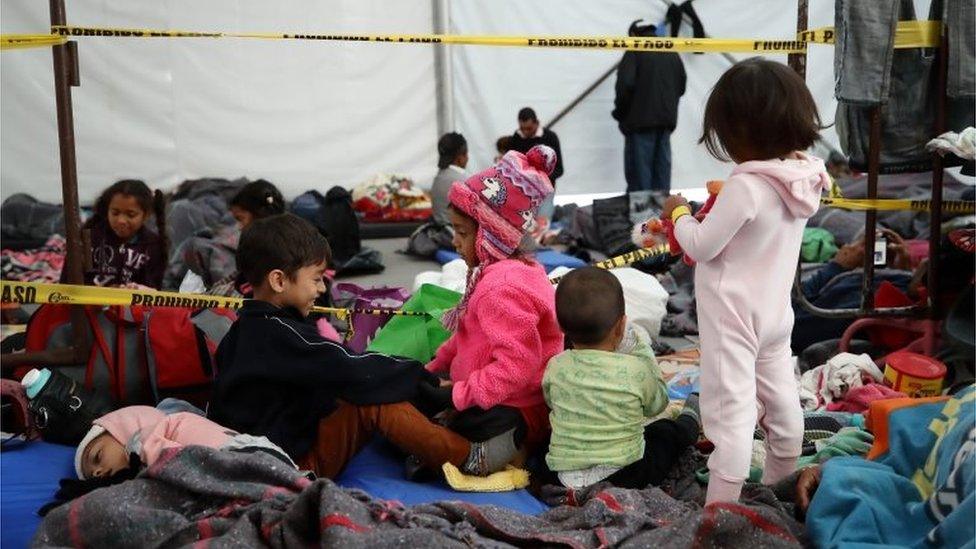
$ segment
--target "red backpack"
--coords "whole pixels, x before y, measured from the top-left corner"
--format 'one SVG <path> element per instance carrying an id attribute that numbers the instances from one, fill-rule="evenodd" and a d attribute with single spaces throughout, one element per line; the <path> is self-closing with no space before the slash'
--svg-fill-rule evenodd
<path id="1" fill-rule="evenodd" d="M 182 398 L 199 407 L 205 407 L 210 395 L 214 374 L 214 355 L 218 345 L 236 318 L 236 312 L 226 309 L 153 308 L 137 306 L 84 306 L 92 349 L 85 364 L 62 366 L 57 369 L 90 389 L 110 395 L 115 405 L 154 404 L 166 397 Z M 69 346 L 73 342 L 69 307 L 43 304 L 32 316 L 27 326 L 26 351 L 36 351 Z M 17 378 L 22 377 L 29 368 L 17 371 Z"/>

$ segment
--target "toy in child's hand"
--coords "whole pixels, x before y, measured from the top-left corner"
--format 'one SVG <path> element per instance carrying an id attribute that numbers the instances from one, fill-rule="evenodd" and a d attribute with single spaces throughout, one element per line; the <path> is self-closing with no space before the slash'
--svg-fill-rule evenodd
<path id="1" fill-rule="evenodd" d="M 674 235 L 674 225 L 669 213 L 662 212 L 661 218 L 649 220 L 640 226 L 639 234 L 644 238 L 644 242 L 653 237 L 666 238 L 672 255 L 676 256 L 684 253 Z M 723 185 L 723 180 L 713 180 L 706 183 L 709 196 L 705 203 L 694 216 L 698 221 L 702 221 L 712 208 Z M 694 259 L 685 254 L 683 259 L 688 266 L 694 266 Z M 637 228 L 635 226 L 634 241 L 639 245 Z"/>

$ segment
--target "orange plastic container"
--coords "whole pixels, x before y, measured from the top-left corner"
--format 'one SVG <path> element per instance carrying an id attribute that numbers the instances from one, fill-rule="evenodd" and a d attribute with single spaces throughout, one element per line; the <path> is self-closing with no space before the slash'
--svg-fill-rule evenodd
<path id="1" fill-rule="evenodd" d="M 900 351 L 889 355 L 886 359 L 884 377 L 887 384 L 893 389 L 913 397 L 936 396 L 940 394 L 946 373 L 946 366 L 939 361 L 927 356 L 907 351 Z"/>

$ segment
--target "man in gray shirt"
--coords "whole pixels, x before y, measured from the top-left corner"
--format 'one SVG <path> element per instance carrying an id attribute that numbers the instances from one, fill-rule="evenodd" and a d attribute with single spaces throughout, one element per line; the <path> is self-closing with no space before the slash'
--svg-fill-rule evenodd
<path id="1" fill-rule="evenodd" d="M 433 210 L 432 220 L 438 224 L 449 225 L 448 209 L 449 203 L 448 194 L 453 183 L 466 178 L 465 168 L 468 161 L 468 150 L 465 138 L 461 134 L 452 132 L 443 135 L 438 142 L 438 151 L 439 155 L 438 166 L 439 170 L 434 179 L 431 189 L 432 206 Z"/>

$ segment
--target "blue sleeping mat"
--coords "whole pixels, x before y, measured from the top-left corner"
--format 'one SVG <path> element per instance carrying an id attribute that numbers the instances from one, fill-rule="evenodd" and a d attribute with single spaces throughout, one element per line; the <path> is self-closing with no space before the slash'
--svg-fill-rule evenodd
<path id="1" fill-rule="evenodd" d="M 75 448 L 39 441 L 29 443 L 13 442 L 6 445 L 0 455 L 0 533 L 0 546 L 13 549 L 27 547 L 41 520 L 36 512 L 43 505 L 52 500 L 60 479 L 75 476 L 73 461 Z"/>
<path id="2" fill-rule="evenodd" d="M 582 267 L 588 264 L 576 257 L 549 249 L 539 249 L 534 254 L 535 259 L 545 268 L 547 274 L 557 267 L 564 266 L 571 269 Z M 441 249 L 437 251 L 435 255 L 435 260 L 442 265 L 461 257 L 455 252 Z"/>
<path id="3" fill-rule="evenodd" d="M 460 500 L 476 504 L 490 504 L 507 508 L 536 516 L 549 508 L 524 490 L 495 493 L 479 493 L 454 491 L 443 481 L 420 483 L 405 480 L 403 459 L 397 457 L 391 445 L 378 436 L 352 460 L 336 481 L 341 486 L 361 489 L 376 497 L 398 501 L 406 505 L 425 503 L 447 500 Z"/>
<path id="4" fill-rule="evenodd" d="M 61 478 L 74 477 L 73 457 L 75 448 L 36 441 L 22 444 L 12 441 L 0 456 L 0 547 L 15 549 L 27 547 L 41 519 L 35 511 L 52 499 Z M 445 500 L 461 500 L 477 504 L 492 504 L 535 515 L 548 508 L 524 490 L 500 493 L 466 493 L 454 491 L 442 482 L 420 484 L 403 479 L 403 464 L 386 441 L 379 439 L 374 441 L 352 460 L 336 482 L 342 486 L 361 489 L 376 497 L 399 501 L 407 505 Z"/>

